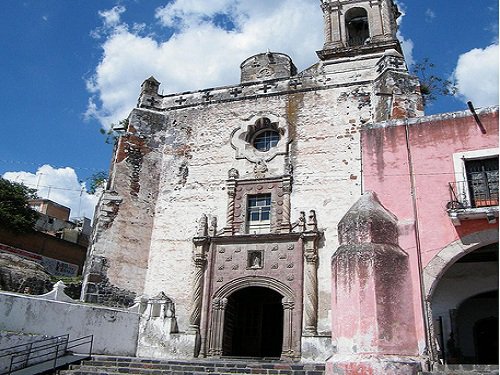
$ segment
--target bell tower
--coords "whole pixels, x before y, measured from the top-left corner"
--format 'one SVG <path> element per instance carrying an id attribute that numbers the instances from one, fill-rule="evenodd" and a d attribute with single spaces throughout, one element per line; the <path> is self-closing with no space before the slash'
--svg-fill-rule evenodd
<path id="1" fill-rule="evenodd" d="M 393 0 L 321 0 L 324 17 L 324 23 L 325 43 L 323 49 L 317 52 L 321 60 L 327 60 L 339 57 L 343 57 L 380 52 L 391 49 L 401 52 L 400 44 L 396 36 L 397 28 L 396 20 L 401 15 Z"/>

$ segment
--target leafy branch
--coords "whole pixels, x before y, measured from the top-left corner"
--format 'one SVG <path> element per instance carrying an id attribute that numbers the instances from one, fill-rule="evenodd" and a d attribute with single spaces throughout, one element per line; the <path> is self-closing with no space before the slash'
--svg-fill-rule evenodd
<path id="1" fill-rule="evenodd" d="M 128 127 L 129 122 L 128 119 L 120 120 L 118 124 L 111 124 L 110 130 L 106 130 L 102 128 L 100 129 L 100 133 L 106 137 L 105 142 L 107 144 L 115 144 L 117 140 L 121 133 L 121 132 L 125 131 Z"/>
<path id="2" fill-rule="evenodd" d="M 429 58 L 424 58 L 422 61 L 415 64 L 412 69 L 412 73 L 418 77 L 420 82 L 420 88 L 424 103 L 427 104 L 437 99 L 438 96 L 452 96 L 456 94 L 457 90 L 455 83 L 447 79 L 442 78 L 434 72 L 435 64 L 430 61 Z"/>

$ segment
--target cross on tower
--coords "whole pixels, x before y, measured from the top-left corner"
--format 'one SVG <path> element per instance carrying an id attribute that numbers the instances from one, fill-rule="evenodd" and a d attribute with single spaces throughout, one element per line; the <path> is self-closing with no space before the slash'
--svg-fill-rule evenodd
<path id="1" fill-rule="evenodd" d="M 160 102 L 158 101 L 153 97 L 150 97 L 146 99 L 146 102 L 150 103 L 149 104 L 149 106 L 154 107 L 155 105 L 156 104 Z"/>
<path id="2" fill-rule="evenodd" d="M 302 84 L 302 82 L 298 80 L 292 80 L 289 82 L 289 86 L 293 87 L 294 90 L 296 90 L 298 86 L 301 86 Z"/>
<path id="3" fill-rule="evenodd" d="M 266 82 L 260 89 L 259 87 L 259 91 L 264 91 L 262 92 L 267 93 L 269 89 L 274 88 L 272 87 L 276 87 L 272 85 L 268 85 Z"/>
<path id="4" fill-rule="evenodd" d="M 240 96 L 238 95 L 242 93 L 242 89 L 238 87 L 237 87 L 230 90 L 230 94 L 234 97 Z"/>
<path id="5" fill-rule="evenodd" d="M 175 99 L 175 103 L 179 104 L 180 105 L 181 105 L 188 100 L 182 97 L 179 97 L 176 101 Z"/>
<path id="6" fill-rule="evenodd" d="M 205 101 L 206 102 L 210 101 L 213 97 L 214 96 L 210 94 L 210 91 L 207 91 L 202 97 Z"/>

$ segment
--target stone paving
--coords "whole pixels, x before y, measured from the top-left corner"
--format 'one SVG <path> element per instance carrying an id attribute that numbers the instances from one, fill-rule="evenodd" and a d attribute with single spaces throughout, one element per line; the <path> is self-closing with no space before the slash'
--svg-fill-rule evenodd
<path id="1" fill-rule="evenodd" d="M 210 374 L 214 375 L 257 374 L 268 375 L 266 374 L 309 375 L 324 375 L 325 369 L 325 364 L 290 362 L 275 360 L 241 359 L 221 359 L 215 360 L 199 359 L 187 360 L 183 361 L 179 360 L 161 360 L 125 357 L 95 356 L 90 361 L 84 361 L 79 365 L 73 365 L 67 370 L 58 371 L 60 375 L 123 374 L 151 374 L 194 375 Z"/>
<path id="2" fill-rule="evenodd" d="M 421 372 L 420 375 L 465 375 L 486 374 L 499 375 L 499 365 L 485 365 L 463 364 L 457 364 L 455 365 L 449 364 L 447 365 L 437 365 L 432 372 Z"/>

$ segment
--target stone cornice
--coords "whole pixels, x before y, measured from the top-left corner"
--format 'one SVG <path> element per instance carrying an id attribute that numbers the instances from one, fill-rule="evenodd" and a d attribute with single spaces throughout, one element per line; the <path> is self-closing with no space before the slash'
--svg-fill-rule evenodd
<path id="1" fill-rule="evenodd" d="M 146 109 L 163 112 L 180 109 L 198 106 L 233 102 L 259 98 L 301 93 L 345 87 L 364 85 L 370 84 L 373 80 L 367 80 L 339 83 L 331 83 L 331 78 L 324 74 L 320 74 L 313 76 L 302 77 L 298 76 L 290 79 L 273 80 L 257 82 L 243 83 L 238 85 L 213 88 L 167 95 L 143 96 L 139 99 L 138 109 Z"/>

